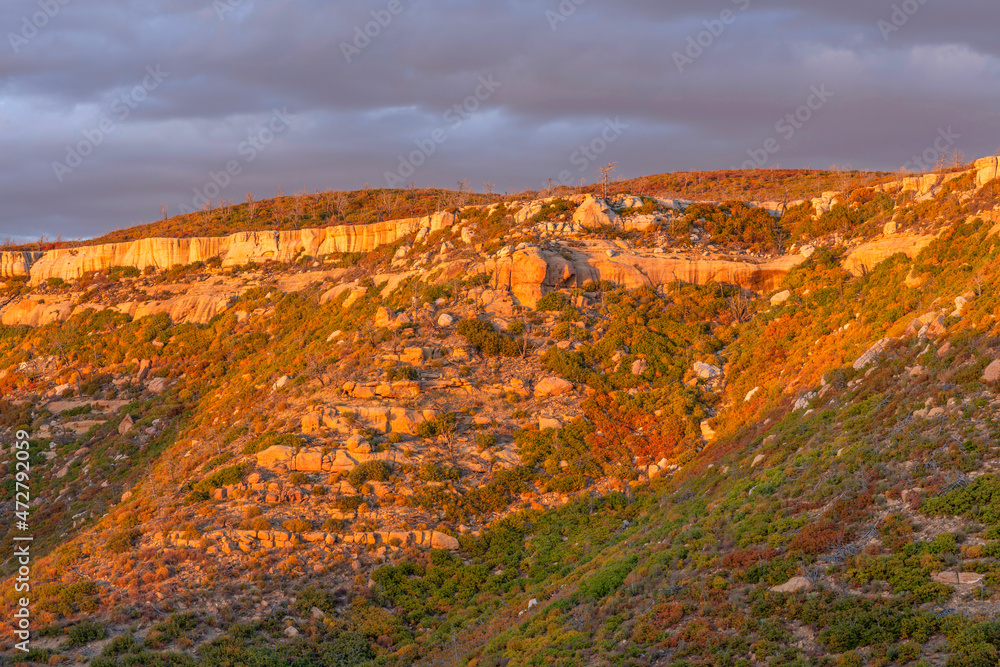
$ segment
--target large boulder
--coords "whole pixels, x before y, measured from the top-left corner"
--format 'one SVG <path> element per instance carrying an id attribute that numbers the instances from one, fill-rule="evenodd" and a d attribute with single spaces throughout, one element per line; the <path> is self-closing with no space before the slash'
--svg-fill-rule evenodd
<path id="1" fill-rule="evenodd" d="M 1000 158 L 994 156 L 978 159 L 974 165 L 976 172 L 976 186 L 981 187 L 990 181 L 1000 176 L 1000 164 L 997 163 Z"/>
<path id="2" fill-rule="evenodd" d="M 783 593 L 793 593 L 810 590 L 813 587 L 811 581 L 805 577 L 797 576 L 792 578 L 784 584 L 769 588 L 772 592 Z"/>
<path id="3" fill-rule="evenodd" d="M 994 383 L 1000 380 L 1000 360 L 995 360 L 987 366 L 983 373 L 982 380 L 989 383 Z"/>
<path id="4" fill-rule="evenodd" d="M 699 379 L 708 380 L 722 376 L 722 371 L 719 367 L 698 361 L 693 364 L 693 369 Z"/>
<path id="5" fill-rule="evenodd" d="M 573 384 L 565 379 L 554 377 L 546 377 L 537 383 L 534 390 L 534 396 L 537 398 L 544 398 L 562 395 L 573 391 Z"/>
<path id="6" fill-rule="evenodd" d="M 577 225 L 589 229 L 610 226 L 616 226 L 619 222 L 619 217 L 608 205 L 603 199 L 596 198 L 592 195 L 588 195 L 578 208 L 573 217 L 573 222 Z"/>
<path id="7" fill-rule="evenodd" d="M 257 453 L 257 460 L 259 466 L 267 468 L 273 468 L 280 464 L 287 465 L 295 456 L 295 452 L 292 447 L 280 445 L 276 445 Z"/>

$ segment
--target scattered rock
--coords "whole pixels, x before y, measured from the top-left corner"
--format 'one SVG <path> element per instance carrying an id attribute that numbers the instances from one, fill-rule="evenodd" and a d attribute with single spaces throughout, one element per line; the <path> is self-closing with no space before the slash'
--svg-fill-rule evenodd
<path id="1" fill-rule="evenodd" d="M 801 576 L 797 576 L 792 578 L 784 584 L 776 586 L 770 588 L 770 591 L 780 593 L 794 593 L 811 590 L 813 586 L 809 579 Z"/>
<path id="2" fill-rule="evenodd" d="M 699 361 L 694 363 L 693 369 L 699 379 L 708 380 L 722 376 L 722 370 L 718 367 Z"/>
<path id="3" fill-rule="evenodd" d="M 126 414 L 119 424 L 118 431 L 120 435 L 124 435 L 131 431 L 134 425 L 134 422 L 130 414 Z"/>
<path id="4" fill-rule="evenodd" d="M 984 576 L 978 573 L 966 572 L 957 573 L 955 572 L 937 572 L 931 574 L 931 579 L 936 582 L 948 585 L 976 585 L 981 584 L 984 580 Z"/>
<path id="5" fill-rule="evenodd" d="M 756 394 L 760 391 L 761 387 L 758 386 L 748 392 L 745 397 L 744 402 L 747 403 L 751 401 Z"/>
<path id="6" fill-rule="evenodd" d="M 888 347 L 891 341 L 891 338 L 883 338 L 877 342 L 854 362 L 853 367 L 855 370 L 859 370 L 870 364 L 875 362 L 884 352 Z"/>
<path id="7" fill-rule="evenodd" d="M 781 305 L 785 303 L 791 298 L 791 293 L 788 289 L 784 291 L 780 292 L 771 297 L 770 302 L 771 306 L 776 306 Z"/>
<path id="8" fill-rule="evenodd" d="M 817 397 L 817 392 L 808 392 L 801 397 L 794 403 L 793 409 L 797 411 L 801 410 L 805 410 L 809 406 L 810 402 Z"/>
<path id="9" fill-rule="evenodd" d="M 444 328 L 450 326 L 454 323 L 455 319 L 451 314 L 443 313 L 438 317 L 437 322 L 437 326 Z"/>
<path id="10" fill-rule="evenodd" d="M 765 455 L 761 454 L 757 454 L 751 464 L 751 468 L 754 468 L 765 460 Z"/>
<path id="11" fill-rule="evenodd" d="M 716 438 L 716 433 L 713 428 L 712 429 L 707 420 L 703 420 L 700 424 L 700 428 L 703 439 L 710 442 Z"/>
<path id="12" fill-rule="evenodd" d="M 631 371 L 632 375 L 638 376 L 644 374 L 648 368 L 648 362 L 644 359 L 638 359 L 634 361 L 631 367 Z"/>
<path id="13" fill-rule="evenodd" d="M 990 383 L 996 383 L 1000 378 L 1000 360 L 995 360 L 986 367 L 982 376 L 982 381 Z"/>

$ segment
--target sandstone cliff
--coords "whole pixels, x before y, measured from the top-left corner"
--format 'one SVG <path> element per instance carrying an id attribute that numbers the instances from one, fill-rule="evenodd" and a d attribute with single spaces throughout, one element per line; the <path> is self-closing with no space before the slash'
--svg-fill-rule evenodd
<path id="1" fill-rule="evenodd" d="M 4 277 L 30 275 L 32 284 L 39 284 L 53 277 L 73 282 L 89 271 L 104 271 L 116 266 L 161 269 L 208 260 L 216 257 L 221 259 L 224 267 L 269 261 L 290 262 L 302 255 L 317 256 L 348 252 L 369 252 L 381 246 L 393 243 L 424 228 L 432 232 L 454 224 L 454 216 L 449 213 L 439 213 L 431 216 L 370 224 L 287 231 L 241 232 L 224 237 L 186 238 L 151 238 L 128 242 L 52 250 L 44 253 L 1 253 L 0 258 L 0 274 Z"/>
<path id="2" fill-rule="evenodd" d="M 487 263 L 486 268 L 492 272 L 491 286 L 495 289 L 508 289 L 521 305 L 533 307 L 542 296 L 556 289 L 582 286 L 589 281 L 607 281 L 629 288 L 662 285 L 678 281 L 699 284 L 713 282 L 728 283 L 763 292 L 773 290 L 790 270 L 805 260 L 802 255 L 786 256 L 762 262 L 719 260 L 700 258 L 674 257 L 663 254 L 635 253 L 609 253 L 605 250 L 575 251 L 566 256 L 534 247 L 527 247 Z"/>
<path id="3" fill-rule="evenodd" d="M 41 252 L 4 251 L 0 253 L 0 278 L 6 278 L 28 276 L 30 268 L 34 262 L 42 256 Z"/>

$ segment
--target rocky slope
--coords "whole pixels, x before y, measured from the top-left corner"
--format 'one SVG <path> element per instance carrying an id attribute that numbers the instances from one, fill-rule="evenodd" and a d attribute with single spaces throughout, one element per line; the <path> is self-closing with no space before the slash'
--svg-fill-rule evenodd
<path id="1" fill-rule="evenodd" d="M 999 636 L 983 619 L 996 612 L 1000 562 L 995 506 L 1000 340 L 996 164 L 994 157 L 965 170 L 832 193 L 811 201 L 752 205 L 626 195 L 608 199 L 576 194 L 461 208 L 398 223 L 196 239 L 161 239 L 5 256 L 3 266 L 26 267 L 3 284 L 0 377 L 3 436 L 12 443 L 19 428 L 29 433 L 35 661 L 55 664 L 411 665 L 648 664 L 995 664 Z M 13 482 L 0 488 L 7 517 L 16 509 Z M 17 602 L 8 579 L 3 598 L 11 613 Z"/>

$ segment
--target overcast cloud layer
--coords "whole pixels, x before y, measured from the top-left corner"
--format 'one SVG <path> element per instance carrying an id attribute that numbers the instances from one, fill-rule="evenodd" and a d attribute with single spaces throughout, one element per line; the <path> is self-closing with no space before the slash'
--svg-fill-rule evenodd
<path id="1" fill-rule="evenodd" d="M 241 0 L 3 0 L 0 17 L 0 236 L 83 238 L 161 217 L 162 201 L 171 215 L 201 204 L 196 194 L 242 202 L 248 190 L 259 200 L 277 193 L 405 184 L 452 187 L 463 178 L 479 191 L 487 181 L 500 192 L 540 188 L 547 181 L 592 182 L 601 163 L 616 161 L 622 178 L 678 170 L 765 166 L 896 170 L 935 145 L 959 149 L 970 159 L 1000 152 L 999 6 L 995 0 L 670 0 Z"/>

